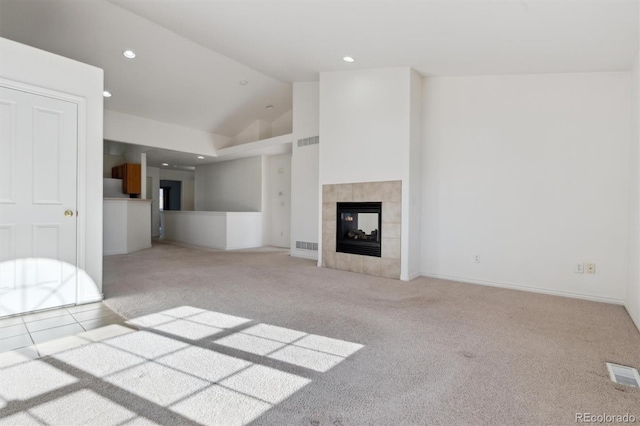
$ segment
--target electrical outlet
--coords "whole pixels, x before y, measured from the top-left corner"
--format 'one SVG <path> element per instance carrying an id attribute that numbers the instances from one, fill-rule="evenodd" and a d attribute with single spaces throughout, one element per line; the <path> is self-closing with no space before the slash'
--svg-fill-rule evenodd
<path id="1" fill-rule="evenodd" d="M 474 262 L 476 263 L 480 263 L 480 256 L 481 255 L 477 254 L 475 255 L 474 256 Z"/>
<path id="2" fill-rule="evenodd" d="M 596 272 L 596 264 L 594 263 L 586 263 L 586 273 L 589 274 L 595 274 Z"/>
<path id="3" fill-rule="evenodd" d="M 577 263 L 575 264 L 574 265 L 574 272 L 577 273 L 581 274 L 584 273 L 584 263 Z"/>

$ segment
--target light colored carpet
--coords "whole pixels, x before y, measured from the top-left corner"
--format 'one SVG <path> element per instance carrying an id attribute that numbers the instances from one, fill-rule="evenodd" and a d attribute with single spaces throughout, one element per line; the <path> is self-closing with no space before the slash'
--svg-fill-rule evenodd
<path id="1" fill-rule="evenodd" d="M 156 242 L 153 248 L 132 254 L 105 258 L 104 290 L 107 304 L 143 330 L 94 343 L 38 360 L 0 369 L 0 423 L 18 424 L 42 421 L 51 424 L 256 424 L 349 425 L 372 424 L 574 424 L 575 413 L 633 414 L 640 420 L 640 390 L 611 383 L 604 364 L 605 360 L 640 367 L 640 335 L 620 306 L 430 279 L 417 279 L 410 283 L 315 267 L 315 262 L 292 258 L 282 250 L 223 252 Z M 27 383 L 16 387 L 4 387 L 13 381 Z"/>
<path id="2" fill-rule="evenodd" d="M 640 335 L 621 306 L 424 278 L 409 283 L 316 267 L 315 262 L 288 257 L 287 252 L 224 252 L 160 243 L 150 249 L 128 256 L 106 257 L 104 286 L 107 304 L 129 319 L 179 306 L 192 306 L 364 345 L 362 349 L 326 373 L 310 376 L 311 383 L 258 418 L 257 424 L 397 424 L 401 423 L 458 424 L 572 424 L 577 412 L 620 414 L 629 413 L 640 417 L 640 390 L 614 384 L 608 379 L 605 360 L 640 367 Z"/>

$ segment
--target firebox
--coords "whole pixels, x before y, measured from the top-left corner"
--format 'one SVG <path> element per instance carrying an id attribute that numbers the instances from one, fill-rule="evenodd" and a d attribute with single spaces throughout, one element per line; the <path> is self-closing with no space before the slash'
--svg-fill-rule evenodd
<path id="1" fill-rule="evenodd" d="M 339 202 L 337 205 L 337 218 L 336 251 L 339 252 L 371 256 L 377 257 L 381 257 L 381 218 L 382 202 Z"/>

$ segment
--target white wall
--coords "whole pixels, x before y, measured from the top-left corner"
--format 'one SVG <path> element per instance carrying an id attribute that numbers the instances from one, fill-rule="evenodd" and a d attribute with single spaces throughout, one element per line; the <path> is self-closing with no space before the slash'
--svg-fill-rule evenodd
<path id="1" fill-rule="evenodd" d="M 195 210 L 206 211 L 220 211 L 239 212 L 243 211 L 254 212 L 262 211 L 262 157 L 252 157 L 243 159 L 215 163 L 196 167 L 195 174 Z"/>
<path id="2" fill-rule="evenodd" d="M 319 236 L 319 214 L 320 208 L 319 177 L 319 144 L 297 147 L 297 140 L 319 135 L 319 83 L 313 82 L 311 83 L 293 83 L 293 143 L 291 165 L 291 233 L 290 240 L 291 256 L 302 257 L 317 259 L 317 252 L 313 251 L 296 249 L 296 241 L 317 243 Z"/>
<path id="3" fill-rule="evenodd" d="M 423 93 L 423 140 L 422 163 L 423 189 L 423 274 L 457 280 L 522 288 L 620 303 L 624 299 L 627 264 L 630 116 L 630 72 L 608 73 L 426 78 Z M 596 275 L 573 273 L 576 262 L 595 262 Z M 474 263 L 474 254 L 481 255 L 481 263 Z"/>
<path id="4" fill-rule="evenodd" d="M 421 261 L 422 257 L 422 218 L 421 214 L 422 204 L 422 163 L 421 159 L 422 141 L 422 78 L 416 71 L 412 71 L 410 78 L 410 122 L 409 166 L 405 171 L 405 182 L 409 182 L 403 189 L 403 199 L 408 198 L 408 202 L 403 205 L 407 207 L 407 220 L 403 220 L 403 235 L 408 236 L 402 240 L 402 252 L 409 254 L 402 257 L 402 262 L 406 262 L 401 269 L 406 271 L 406 279 L 412 279 L 420 275 L 422 271 Z"/>
<path id="5" fill-rule="evenodd" d="M 181 204 L 181 211 L 195 211 L 195 181 L 191 180 L 182 180 L 182 188 L 181 193 L 182 197 Z"/>
<path id="6" fill-rule="evenodd" d="M 271 123 L 271 137 L 274 137 L 292 133 L 292 122 L 293 110 L 289 110 L 276 119 Z"/>
<path id="7" fill-rule="evenodd" d="M 103 247 L 103 254 L 106 256 L 110 255 L 123 254 L 127 253 L 127 214 L 126 201 L 119 201 L 105 200 L 103 206 L 104 212 Z"/>
<path id="8" fill-rule="evenodd" d="M 111 178 L 112 174 L 112 167 L 118 166 L 122 164 L 126 163 L 124 156 L 118 155 L 111 155 L 104 153 L 103 156 L 103 178 Z"/>
<path id="9" fill-rule="evenodd" d="M 289 247 L 290 230 L 291 170 L 290 153 L 280 155 L 262 156 L 216 163 L 196 167 L 195 178 L 195 197 L 196 211 L 239 212 L 262 212 L 261 218 L 264 222 L 261 227 L 262 235 L 258 237 L 264 244 L 280 247 Z"/>
<path id="10" fill-rule="evenodd" d="M 77 207 L 82 216 L 78 220 L 78 225 L 84 233 L 85 239 L 79 241 L 79 265 L 91 279 L 86 279 L 84 274 L 79 274 L 78 293 L 78 302 L 82 303 L 102 298 L 102 214 L 103 144 L 103 70 L 2 38 L 0 38 L 0 78 L 48 89 L 83 98 L 86 106 L 86 115 L 84 120 L 80 110 L 80 123 L 79 141 L 84 143 L 79 152 L 84 152 L 80 162 L 85 167 L 81 170 L 86 187 L 80 189 L 85 199 L 85 204 Z"/>
<path id="11" fill-rule="evenodd" d="M 144 118 L 112 111 L 104 110 L 104 138 L 109 140 L 172 150 L 179 148 L 179 151 L 204 155 L 215 156 L 217 148 L 228 145 L 231 139 L 225 136 L 215 134 Z"/>
<path id="12" fill-rule="evenodd" d="M 401 280 L 409 280 L 420 275 L 420 186 L 420 155 L 421 92 L 421 79 L 411 68 L 388 68 L 382 69 L 332 72 L 320 73 L 320 131 L 321 135 L 319 185 L 364 182 L 391 181 L 402 180 L 402 199 Z"/>
<path id="13" fill-rule="evenodd" d="M 160 179 L 164 180 L 187 181 L 195 181 L 195 172 L 186 170 L 175 170 L 164 168 L 159 168 Z"/>
<path id="14" fill-rule="evenodd" d="M 625 301 L 625 306 L 640 331 L 640 50 L 635 58 L 632 74 L 632 89 L 631 150 L 629 158 L 630 175 L 629 196 L 630 200 L 629 207 L 629 244 L 627 289 Z"/>
<path id="15" fill-rule="evenodd" d="M 129 198 L 129 194 L 122 193 L 122 179 L 108 178 L 103 178 L 103 197 L 108 198 Z"/>
<path id="16" fill-rule="evenodd" d="M 265 244 L 272 246 L 290 248 L 291 208 L 291 154 L 281 154 L 283 155 L 265 156 L 265 165 L 263 173 L 264 177 L 263 184 L 265 190 L 263 194 L 263 215 L 265 222 L 264 227 L 265 231 Z"/>
<path id="17" fill-rule="evenodd" d="M 232 138 L 228 146 L 238 145 L 265 139 L 271 138 L 271 126 L 269 122 L 265 120 L 256 120 Z"/>
<path id="18" fill-rule="evenodd" d="M 220 148 L 245 144 L 288 134 L 292 133 L 292 110 L 289 110 L 271 122 L 262 119 L 256 120 L 228 141 L 228 143 L 224 145 L 216 145 L 217 148 Z"/>
<path id="19" fill-rule="evenodd" d="M 126 145 L 123 155 L 127 163 L 136 164 L 141 164 L 141 157 L 145 152 L 148 148 L 143 146 L 133 145 Z"/>
<path id="20" fill-rule="evenodd" d="M 389 68 L 383 69 L 320 73 L 320 131 L 322 138 L 320 149 L 320 185 L 331 184 L 403 180 L 403 172 L 408 169 L 410 108 L 409 96 L 410 80 L 410 70 L 406 68 Z"/>
<path id="21" fill-rule="evenodd" d="M 147 189 L 146 180 L 142 178 L 142 177 L 147 175 L 146 168 L 147 170 L 147 154 L 143 152 L 140 156 L 141 176 L 141 188 L 140 198 L 143 199 L 147 199 Z"/>
<path id="22" fill-rule="evenodd" d="M 156 167 L 147 167 L 146 172 L 146 176 L 152 178 L 152 193 L 147 195 L 147 199 L 153 200 L 151 207 L 151 237 L 159 237 L 160 235 L 159 229 L 160 225 L 159 195 L 160 185 L 159 187 L 160 175 L 160 169 Z"/>

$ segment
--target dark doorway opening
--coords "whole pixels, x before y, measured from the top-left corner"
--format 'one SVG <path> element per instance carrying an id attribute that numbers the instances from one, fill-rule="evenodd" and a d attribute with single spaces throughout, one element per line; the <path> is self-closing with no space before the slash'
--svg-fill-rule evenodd
<path id="1" fill-rule="evenodd" d="M 160 210 L 181 210 L 181 189 L 182 183 L 181 181 L 165 180 L 160 180 Z"/>

